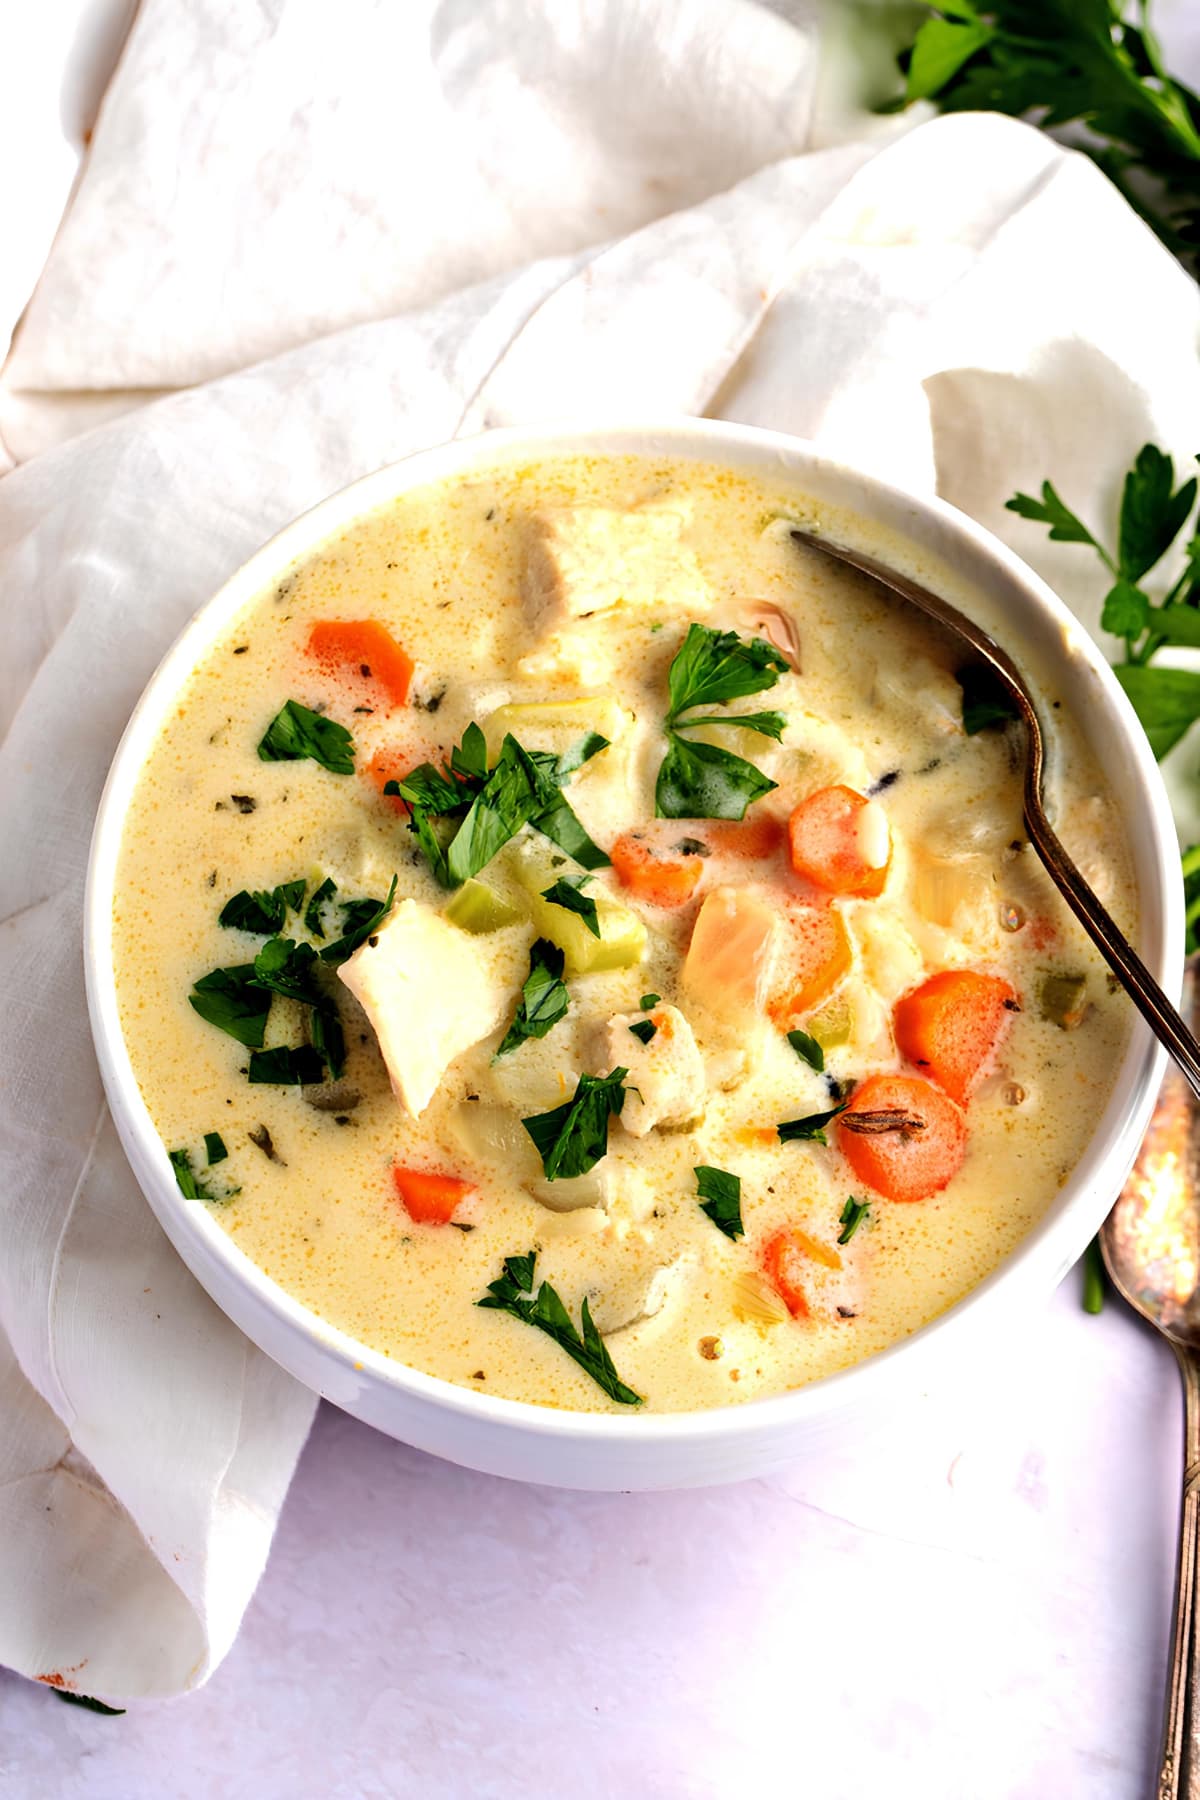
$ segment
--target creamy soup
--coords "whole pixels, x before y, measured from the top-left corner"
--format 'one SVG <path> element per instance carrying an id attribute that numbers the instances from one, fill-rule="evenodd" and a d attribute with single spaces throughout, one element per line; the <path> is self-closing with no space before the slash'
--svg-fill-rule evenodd
<path id="1" fill-rule="evenodd" d="M 345 530 L 242 610 L 185 683 L 146 761 L 124 831 L 115 908 L 115 958 L 123 1027 L 139 1084 L 185 1197 L 211 1211 L 241 1250 L 316 1315 L 390 1358 L 478 1391 L 565 1409 L 679 1411 L 776 1395 L 865 1358 L 934 1319 L 1002 1261 L 1050 1205 L 1092 1133 L 1126 1040 L 1129 1012 L 1025 842 L 1016 733 L 953 648 L 899 601 L 796 542 L 790 527 L 816 513 L 798 494 L 684 460 L 585 457 L 506 467 L 408 493 Z M 1136 923 L 1129 857 L 1103 779 L 1071 719 L 1045 694 L 1053 735 L 1051 802 L 1060 831 L 1124 928 Z"/>

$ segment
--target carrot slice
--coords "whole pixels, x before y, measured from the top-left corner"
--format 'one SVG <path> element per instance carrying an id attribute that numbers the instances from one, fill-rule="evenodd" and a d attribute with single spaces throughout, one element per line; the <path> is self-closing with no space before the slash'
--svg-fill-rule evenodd
<path id="1" fill-rule="evenodd" d="M 883 891 L 892 856 L 886 816 L 878 802 L 840 784 L 819 790 L 802 801 L 791 814 L 788 827 L 791 862 L 795 872 L 829 893 L 851 896 L 875 897 Z"/>
<path id="2" fill-rule="evenodd" d="M 326 672 L 374 681 L 382 687 L 394 708 L 405 705 L 414 668 L 413 661 L 382 624 L 374 620 L 354 621 L 319 621 L 311 627 L 307 647 L 308 652 Z"/>
<path id="3" fill-rule="evenodd" d="M 975 1082 L 988 1065 L 1018 1003 L 1013 987 L 1001 978 L 961 968 L 935 974 L 895 1004 L 894 1019 L 896 1043 L 904 1057 L 926 1071 L 951 1098 L 964 1106 Z"/>
<path id="4" fill-rule="evenodd" d="M 624 835 L 611 846 L 610 857 L 615 872 L 622 885 L 644 902 L 666 908 L 677 908 L 687 903 L 694 893 L 703 873 L 703 858 L 698 855 L 673 855 L 656 849 L 645 834 L 634 831 Z"/>
<path id="5" fill-rule="evenodd" d="M 858 1179 L 886 1198 L 900 1202 L 919 1202 L 944 1188 L 959 1170 L 966 1154 L 967 1130 L 961 1111 L 944 1093 L 922 1078 L 900 1074 L 872 1076 L 862 1083 L 837 1121 L 838 1145 Z M 872 1115 L 876 1129 L 865 1132 L 853 1126 L 856 1115 Z M 879 1125 L 890 1117 L 896 1121 L 894 1128 Z"/>
<path id="6" fill-rule="evenodd" d="M 768 1001 L 768 1014 L 781 1030 L 790 1030 L 833 989 L 851 967 L 852 955 L 849 937 L 839 909 L 827 905 L 823 907 L 791 907 L 784 913 L 783 964 L 785 972 Z"/>
<path id="7" fill-rule="evenodd" d="M 797 1318 L 807 1318 L 810 1312 L 803 1280 L 812 1269 L 808 1246 L 811 1242 L 806 1234 L 793 1228 L 782 1228 L 769 1239 L 763 1250 L 763 1264 L 766 1275 L 776 1289 L 791 1315 Z"/>
<path id="8" fill-rule="evenodd" d="M 399 1196 L 412 1221 L 423 1223 L 448 1223 L 460 1202 L 477 1191 L 476 1184 L 443 1173 L 405 1168 L 397 1165 L 392 1170 L 393 1181 Z"/>
<path id="9" fill-rule="evenodd" d="M 682 973 L 684 984 L 699 998 L 719 1013 L 734 1008 L 760 1008 L 763 988 L 770 978 L 780 926 L 778 913 L 746 888 L 720 887 L 705 896 L 697 915 Z"/>

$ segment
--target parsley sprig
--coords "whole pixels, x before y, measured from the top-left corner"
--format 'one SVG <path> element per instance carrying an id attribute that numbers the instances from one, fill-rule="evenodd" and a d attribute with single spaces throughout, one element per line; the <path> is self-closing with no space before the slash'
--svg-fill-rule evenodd
<path id="1" fill-rule="evenodd" d="M 341 725 L 289 698 L 269 725 L 258 747 L 259 759 L 266 761 L 291 761 L 311 759 L 331 773 L 346 775 L 354 773 L 354 746 L 350 733 Z"/>
<path id="2" fill-rule="evenodd" d="M 567 1179 L 587 1173 L 606 1155 L 610 1116 L 619 1116 L 623 1108 L 626 1091 L 623 1084 L 628 1068 L 618 1067 L 603 1077 L 581 1073 L 574 1094 L 570 1100 L 546 1113 L 524 1118 L 522 1122 L 542 1158 L 544 1172 L 548 1180 Z"/>
<path id="3" fill-rule="evenodd" d="M 741 639 L 733 631 L 719 631 L 693 623 L 672 663 L 668 675 L 669 706 L 666 724 L 668 748 L 659 770 L 656 787 L 656 810 L 658 817 L 742 819 L 749 805 L 777 786 L 749 761 L 719 746 L 679 735 L 693 727 L 717 725 L 748 729 L 778 741 L 787 722 L 781 713 L 770 711 L 740 714 L 713 714 L 696 709 L 728 705 L 732 700 L 773 688 L 789 665 L 780 652 L 762 639 Z"/>
<path id="4" fill-rule="evenodd" d="M 1101 627 L 1124 640 L 1125 658 L 1113 669 L 1142 722 L 1156 756 L 1162 758 L 1200 715 L 1200 672 L 1159 666 L 1151 661 L 1162 647 L 1200 649 L 1200 536 L 1194 527 L 1185 546 L 1185 566 L 1160 603 L 1155 602 L 1142 584 L 1185 528 L 1197 497 L 1197 479 L 1191 476 L 1176 487 L 1173 459 L 1151 443 L 1143 446 L 1124 480 L 1115 555 L 1109 550 L 1063 501 L 1049 480 L 1043 482 L 1040 498 L 1017 492 L 1006 504 L 1008 509 L 1027 519 L 1047 524 L 1051 540 L 1086 545 L 1097 555 L 1111 581 L 1101 616 Z"/>
<path id="5" fill-rule="evenodd" d="M 500 1310 L 546 1333 L 583 1369 L 611 1399 L 623 1405 L 641 1405 L 642 1397 L 621 1381 L 601 1336 L 592 1319 L 586 1295 L 581 1304 L 582 1332 L 576 1328 L 557 1291 L 544 1279 L 534 1293 L 536 1251 L 504 1259 L 502 1275 L 488 1285 L 487 1294 L 476 1303 L 480 1308 Z"/>
<path id="6" fill-rule="evenodd" d="M 692 1169 L 696 1180 L 700 1209 L 723 1234 L 733 1241 L 745 1235 L 741 1211 L 741 1180 L 739 1176 L 712 1166 L 700 1165 Z"/>
<path id="7" fill-rule="evenodd" d="M 411 813 L 411 827 L 438 882 L 451 888 L 480 873 L 497 852 L 528 824 L 555 843 L 587 870 L 608 866 L 609 858 L 590 838 L 562 792 L 563 785 L 582 764 L 608 746 L 608 740 L 593 732 L 562 755 L 526 750 L 510 733 L 505 737 L 495 764 L 489 768 L 484 733 L 472 722 L 442 768 L 424 762 L 400 780 L 387 781 L 383 792 L 403 798 Z M 445 824 L 458 820 L 449 833 Z"/>
<path id="8" fill-rule="evenodd" d="M 564 952 L 548 940 L 539 938 L 531 945 L 529 970 L 513 1021 L 497 1049 L 493 1061 L 511 1052 L 530 1039 L 544 1037 L 567 1013 L 569 1006 L 569 992 L 563 980 Z"/>
<path id="9" fill-rule="evenodd" d="M 940 0 L 901 59 L 907 77 L 902 104 L 932 98 L 942 111 L 990 111 L 1033 118 L 1046 128 L 1082 123 L 1088 135 L 1077 140 L 1168 247 L 1195 268 L 1200 245 L 1200 98 L 1167 71 L 1159 44 L 1149 26 L 1144 2 L 1132 18 L 1128 0 Z"/>

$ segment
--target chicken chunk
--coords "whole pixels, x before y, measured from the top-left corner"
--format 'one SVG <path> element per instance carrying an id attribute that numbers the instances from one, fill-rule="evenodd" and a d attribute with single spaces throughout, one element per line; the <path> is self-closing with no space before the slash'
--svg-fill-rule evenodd
<path id="1" fill-rule="evenodd" d="M 648 1012 L 615 1016 L 607 1026 L 606 1049 L 610 1067 L 626 1066 L 626 1095 L 620 1121 L 631 1135 L 641 1138 L 658 1126 L 682 1126 L 702 1113 L 705 1084 L 704 1064 L 687 1018 L 675 1006 L 660 1004 Z M 630 1027 L 649 1023 L 655 1029 L 645 1044 Z"/>
<path id="2" fill-rule="evenodd" d="M 528 525 L 523 590 L 532 626 L 538 631 L 554 631 L 573 620 L 619 605 L 642 608 L 679 608 L 692 614 L 708 608 L 712 598 L 693 552 L 680 539 L 687 518 L 683 510 L 657 507 L 623 510 L 595 507 L 561 507 L 533 513 Z"/>
<path id="3" fill-rule="evenodd" d="M 380 930 L 339 968 L 339 977 L 362 1006 L 377 1038 L 395 1095 L 414 1120 L 425 1110 L 451 1062 L 500 1023 L 511 997 L 479 943 L 416 900 L 399 901 Z"/>

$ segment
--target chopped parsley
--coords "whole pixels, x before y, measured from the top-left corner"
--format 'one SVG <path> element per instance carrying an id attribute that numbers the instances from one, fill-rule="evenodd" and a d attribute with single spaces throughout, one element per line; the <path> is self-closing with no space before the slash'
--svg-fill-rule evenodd
<path id="1" fill-rule="evenodd" d="M 207 1163 L 209 1167 L 215 1166 L 227 1158 L 228 1152 L 223 1139 L 218 1132 L 204 1133 L 204 1139 Z"/>
<path id="2" fill-rule="evenodd" d="M 576 1328 L 556 1290 L 545 1280 L 533 1292 L 537 1252 L 505 1258 L 501 1277 L 488 1284 L 487 1294 L 475 1304 L 482 1308 L 499 1310 L 548 1334 L 609 1397 L 622 1405 L 640 1405 L 643 1398 L 621 1381 L 603 1340 L 592 1319 L 585 1295 L 581 1310 L 582 1332 Z"/>
<path id="3" fill-rule="evenodd" d="M 574 1096 L 570 1100 L 546 1113 L 524 1118 L 522 1123 L 538 1149 L 547 1180 L 568 1179 L 587 1173 L 606 1154 L 609 1118 L 622 1112 L 625 1096 L 624 1079 L 629 1070 L 620 1066 L 603 1078 L 581 1073 Z"/>
<path id="4" fill-rule="evenodd" d="M 249 1048 L 262 1047 L 271 1000 L 257 980 L 255 964 L 251 963 L 216 969 L 196 981 L 189 999 L 191 1005 L 200 1016 Z"/>
<path id="5" fill-rule="evenodd" d="M 371 898 L 362 898 L 342 904 L 343 924 L 343 935 L 320 951 L 321 960 L 334 966 L 345 961 L 377 931 L 392 908 L 397 886 L 397 877 L 393 875 L 387 897 L 382 901 Z"/>
<path id="6" fill-rule="evenodd" d="M 592 732 L 560 757 L 548 752 L 527 752 L 510 733 L 506 736 L 494 767 L 488 768 L 484 733 L 473 723 L 452 751 L 448 768 L 422 763 L 402 779 L 385 783 L 384 793 L 402 798 L 410 808 L 411 826 L 437 880 L 451 888 L 480 873 L 495 854 L 527 824 L 541 832 L 588 870 L 608 865 L 608 858 L 591 840 L 561 792 L 563 784 L 582 764 L 607 746 L 607 740 Z M 434 819 L 461 821 L 447 838 L 434 828 Z"/>
<path id="7" fill-rule="evenodd" d="M 593 878 L 590 874 L 561 876 L 549 887 L 542 891 L 542 898 L 579 916 L 590 933 L 599 940 L 601 934 L 596 899 L 582 892 L 583 887 Z"/>
<path id="8" fill-rule="evenodd" d="M 186 1148 L 167 1151 L 179 1191 L 185 1199 L 206 1201 L 211 1203 L 222 1204 L 236 1196 L 241 1190 L 235 1187 L 219 1193 L 211 1191 L 197 1175 L 192 1165 L 190 1153 Z M 222 1159 L 209 1157 L 210 1162 Z"/>
<path id="9" fill-rule="evenodd" d="M 837 1239 L 839 1245 L 846 1245 L 854 1235 L 859 1226 L 868 1215 L 870 1209 L 869 1202 L 860 1201 L 851 1195 L 846 1201 L 839 1218 L 839 1223 L 842 1228 Z"/>
<path id="10" fill-rule="evenodd" d="M 740 1198 L 742 1181 L 738 1176 L 711 1166 L 701 1165 L 694 1168 L 701 1210 L 719 1230 L 733 1241 L 744 1235 Z"/>
<path id="11" fill-rule="evenodd" d="M 801 1030 L 797 1029 L 786 1032 L 787 1040 L 798 1056 L 818 1073 L 824 1073 L 825 1061 L 823 1047 L 817 1039 Z"/>
<path id="12" fill-rule="evenodd" d="M 647 1045 L 653 1039 L 657 1032 L 657 1026 L 650 1020 L 641 1020 L 630 1024 L 628 1029 L 643 1045 Z"/>
<path id="13" fill-rule="evenodd" d="M 642 994 L 639 1003 L 639 1008 L 644 1011 L 648 1011 L 661 1002 L 661 996 L 655 993 Z"/>
<path id="14" fill-rule="evenodd" d="M 986 729 L 1005 726 L 1021 716 L 1019 709 L 1005 685 L 995 673 L 984 665 L 972 664 L 957 670 L 956 677 L 962 691 L 962 718 L 965 735 L 972 736 Z"/>
<path id="15" fill-rule="evenodd" d="M 297 700 L 285 700 L 266 730 L 257 752 L 264 762 L 300 762 L 309 757 L 332 775 L 354 775 L 354 741 L 345 726 L 312 711 Z"/>
<path id="16" fill-rule="evenodd" d="M 248 1077 L 251 1084 L 306 1085 L 320 1083 L 324 1077 L 324 1063 L 320 1052 L 312 1045 L 302 1045 L 297 1047 L 283 1046 L 266 1050 L 253 1050 L 250 1055 Z"/>
<path id="17" fill-rule="evenodd" d="M 719 746 L 679 735 L 693 726 L 737 726 L 779 740 L 786 722 L 782 714 L 772 711 L 743 714 L 697 713 L 696 708 L 727 705 L 732 700 L 774 687 L 789 664 L 780 652 L 761 639 L 741 639 L 732 631 L 718 631 L 693 623 L 672 663 L 668 677 L 669 707 L 666 725 L 668 748 L 659 770 L 656 788 L 656 810 L 658 817 L 742 819 L 748 806 L 778 785 L 747 760 Z"/>
<path id="18" fill-rule="evenodd" d="M 310 898 L 304 912 L 304 926 L 312 936 L 322 939 L 325 935 L 322 913 L 323 906 L 337 894 L 337 884 L 328 876 L 318 886 Z"/>
<path id="19" fill-rule="evenodd" d="M 514 1050 L 529 1039 L 544 1037 L 565 1015 L 569 1006 L 569 993 L 563 981 L 564 952 L 546 939 L 538 938 L 530 948 L 530 967 L 513 1021 L 497 1049 L 494 1060 Z"/>
<path id="20" fill-rule="evenodd" d="M 779 1123 L 776 1128 L 780 1142 L 811 1141 L 827 1145 L 826 1128 L 832 1120 L 844 1111 L 848 1102 L 843 1101 L 830 1110 Z"/>
<path id="21" fill-rule="evenodd" d="M 250 892 L 244 890 L 232 896 L 222 909 L 217 922 L 224 927 L 260 935 L 270 935 L 282 930 L 288 909 L 297 910 L 303 903 L 306 884 L 302 879 L 282 884 L 271 890 Z"/>

